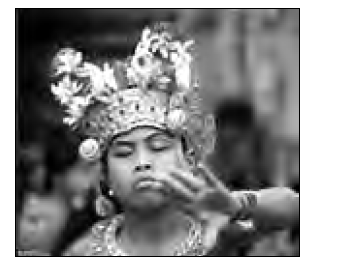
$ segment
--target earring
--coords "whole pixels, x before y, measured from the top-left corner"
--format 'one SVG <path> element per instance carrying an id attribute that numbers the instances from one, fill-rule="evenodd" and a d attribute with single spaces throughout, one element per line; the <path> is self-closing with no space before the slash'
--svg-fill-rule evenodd
<path id="1" fill-rule="evenodd" d="M 114 190 L 113 189 L 109 189 L 108 191 L 108 195 L 112 197 L 114 196 Z"/>
<path id="2" fill-rule="evenodd" d="M 95 203 L 95 210 L 98 215 L 102 217 L 107 217 L 115 213 L 115 209 L 113 203 L 103 195 L 100 195 L 96 198 Z"/>
<path id="3" fill-rule="evenodd" d="M 100 181 L 98 189 L 98 193 L 105 196 L 110 197 L 110 198 L 115 196 L 115 193 L 113 189 L 109 187 L 108 183 L 105 181 Z"/>
<path id="4" fill-rule="evenodd" d="M 193 150 L 189 150 L 186 154 L 185 156 L 186 160 L 187 161 L 189 165 L 194 166 L 195 166 L 195 155 Z"/>

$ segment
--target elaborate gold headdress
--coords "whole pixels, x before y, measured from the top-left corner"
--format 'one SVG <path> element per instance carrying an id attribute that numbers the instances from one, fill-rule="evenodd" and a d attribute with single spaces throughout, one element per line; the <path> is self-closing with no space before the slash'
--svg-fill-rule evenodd
<path id="1" fill-rule="evenodd" d="M 63 121 L 73 128 L 79 128 L 88 138 L 81 143 L 79 151 L 84 158 L 90 160 L 95 159 L 100 156 L 101 152 L 115 135 L 129 131 L 138 126 L 151 126 L 172 131 L 180 134 L 186 139 L 188 146 L 194 150 L 195 161 L 198 161 L 213 149 L 215 138 L 215 125 L 213 117 L 209 112 L 205 112 L 200 98 L 199 85 L 192 62 L 191 48 L 193 40 L 183 41 L 171 33 L 162 23 L 151 29 L 149 28 L 144 29 L 140 40 L 135 50 L 134 55 L 123 61 L 111 59 L 99 65 L 83 60 L 82 53 L 70 48 L 66 48 L 59 51 L 53 60 L 54 82 L 51 86 L 51 91 L 65 108 L 67 115 Z"/>

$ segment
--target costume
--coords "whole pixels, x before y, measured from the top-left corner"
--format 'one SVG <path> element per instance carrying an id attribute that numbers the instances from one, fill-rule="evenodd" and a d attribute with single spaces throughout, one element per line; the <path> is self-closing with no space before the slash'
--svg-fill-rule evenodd
<path id="1" fill-rule="evenodd" d="M 195 166 L 200 162 L 212 151 L 215 141 L 215 125 L 213 115 L 203 107 L 200 95 L 201 91 L 193 61 L 192 50 L 193 41 L 184 39 L 171 31 L 165 24 L 159 24 L 154 27 L 144 29 L 141 38 L 132 57 L 128 57 L 125 61 L 111 60 L 99 65 L 83 60 L 82 53 L 69 48 L 61 50 L 53 60 L 53 72 L 54 82 L 51 87 L 52 92 L 68 112 L 63 122 L 80 131 L 87 137 L 81 144 L 79 148 L 80 155 L 86 160 L 91 161 L 98 160 L 113 137 L 139 127 L 148 126 L 170 131 L 174 134 L 178 134 L 185 139 L 187 147 L 191 152 L 191 161 Z M 94 226 L 90 233 L 66 253 L 72 255 L 98 255 L 103 256 L 112 255 L 126 255 L 116 244 L 115 235 L 123 218 L 118 215 Z M 193 220 L 190 229 L 189 236 L 183 244 L 175 251 L 175 255 L 190 256 L 213 254 L 214 246 L 207 247 L 203 238 L 205 225 L 200 221 Z M 240 234 L 246 232 L 246 226 L 239 229 Z M 227 242 L 225 237 L 219 237 L 220 241 Z M 233 232 L 224 235 L 236 236 Z"/>
<path id="2" fill-rule="evenodd" d="M 252 222 L 253 221 L 241 221 L 229 224 L 222 228 L 213 244 L 207 245 L 203 237 L 205 226 L 201 221 L 197 221 L 192 226 L 189 232 L 189 236 L 186 241 L 182 243 L 182 247 L 177 248 L 174 256 L 236 256 L 237 248 L 248 244 L 253 241 L 259 236 Z M 130 256 L 125 251 L 120 248 L 115 238 L 116 232 L 120 230 L 121 224 L 124 218 L 120 214 L 109 219 L 101 221 L 93 226 L 91 230 L 79 241 L 66 251 L 64 255 L 67 256 Z"/>

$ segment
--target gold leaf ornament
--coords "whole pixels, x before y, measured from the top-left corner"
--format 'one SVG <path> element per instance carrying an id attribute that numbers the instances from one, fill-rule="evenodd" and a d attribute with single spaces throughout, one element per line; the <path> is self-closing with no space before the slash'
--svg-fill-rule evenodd
<path id="1" fill-rule="evenodd" d="M 78 67 L 79 67 L 82 62 L 82 53 L 75 50 L 71 48 L 64 48 L 58 52 L 53 60 L 53 68 L 55 72 L 54 73 L 55 77 L 65 73 L 70 73 L 74 71 Z"/>
<path id="2" fill-rule="evenodd" d="M 97 140 L 96 140 L 92 138 L 88 138 L 82 142 L 79 148 L 79 154 L 86 160 L 90 161 L 98 159 L 100 156 L 100 146 Z"/>
<path id="3" fill-rule="evenodd" d="M 184 124 L 187 118 L 186 113 L 181 109 L 175 109 L 171 111 L 170 111 L 167 116 L 167 123 L 169 129 L 174 130 L 176 129 Z"/>

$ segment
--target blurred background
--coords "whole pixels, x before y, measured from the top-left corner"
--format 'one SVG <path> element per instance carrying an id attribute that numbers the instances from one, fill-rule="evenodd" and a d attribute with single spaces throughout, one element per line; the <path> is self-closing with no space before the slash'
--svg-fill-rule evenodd
<path id="1" fill-rule="evenodd" d="M 197 60 L 207 104 L 214 110 L 217 122 L 218 136 L 215 152 L 208 158 L 208 163 L 231 189 L 250 189 L 274 186 L 288 186 L 299 192 L 299 54 L 300 14 L 299 9 L 67 9 L 16 9 L 16 16 L 16 176 L 16 249 L 33 249 L 58 255 L 73 241 L 79 237 L 98 219 L 93 207 L 92 199 L 95 193 L 93 187 L 100 170 L 98 166 L 91 166 L 78 158 L 77 150 L 80 139 L 61 124 L 63 113 L 49 91 L 49 70 L 52 57 L 61 47 L 73 47 L 82 51 L 91 59 L 101 59 L 109 56 L 124 57 L 132 53 L 144 27 L 157 21 L 172 22 L 196 39 L 199 56 Z M 299 227 L 286 231 L 278 232 L 261 240 L 255 244 L 236 251 L 235 255 L 256 256 L 290 256 L 299 255 Z"/>

